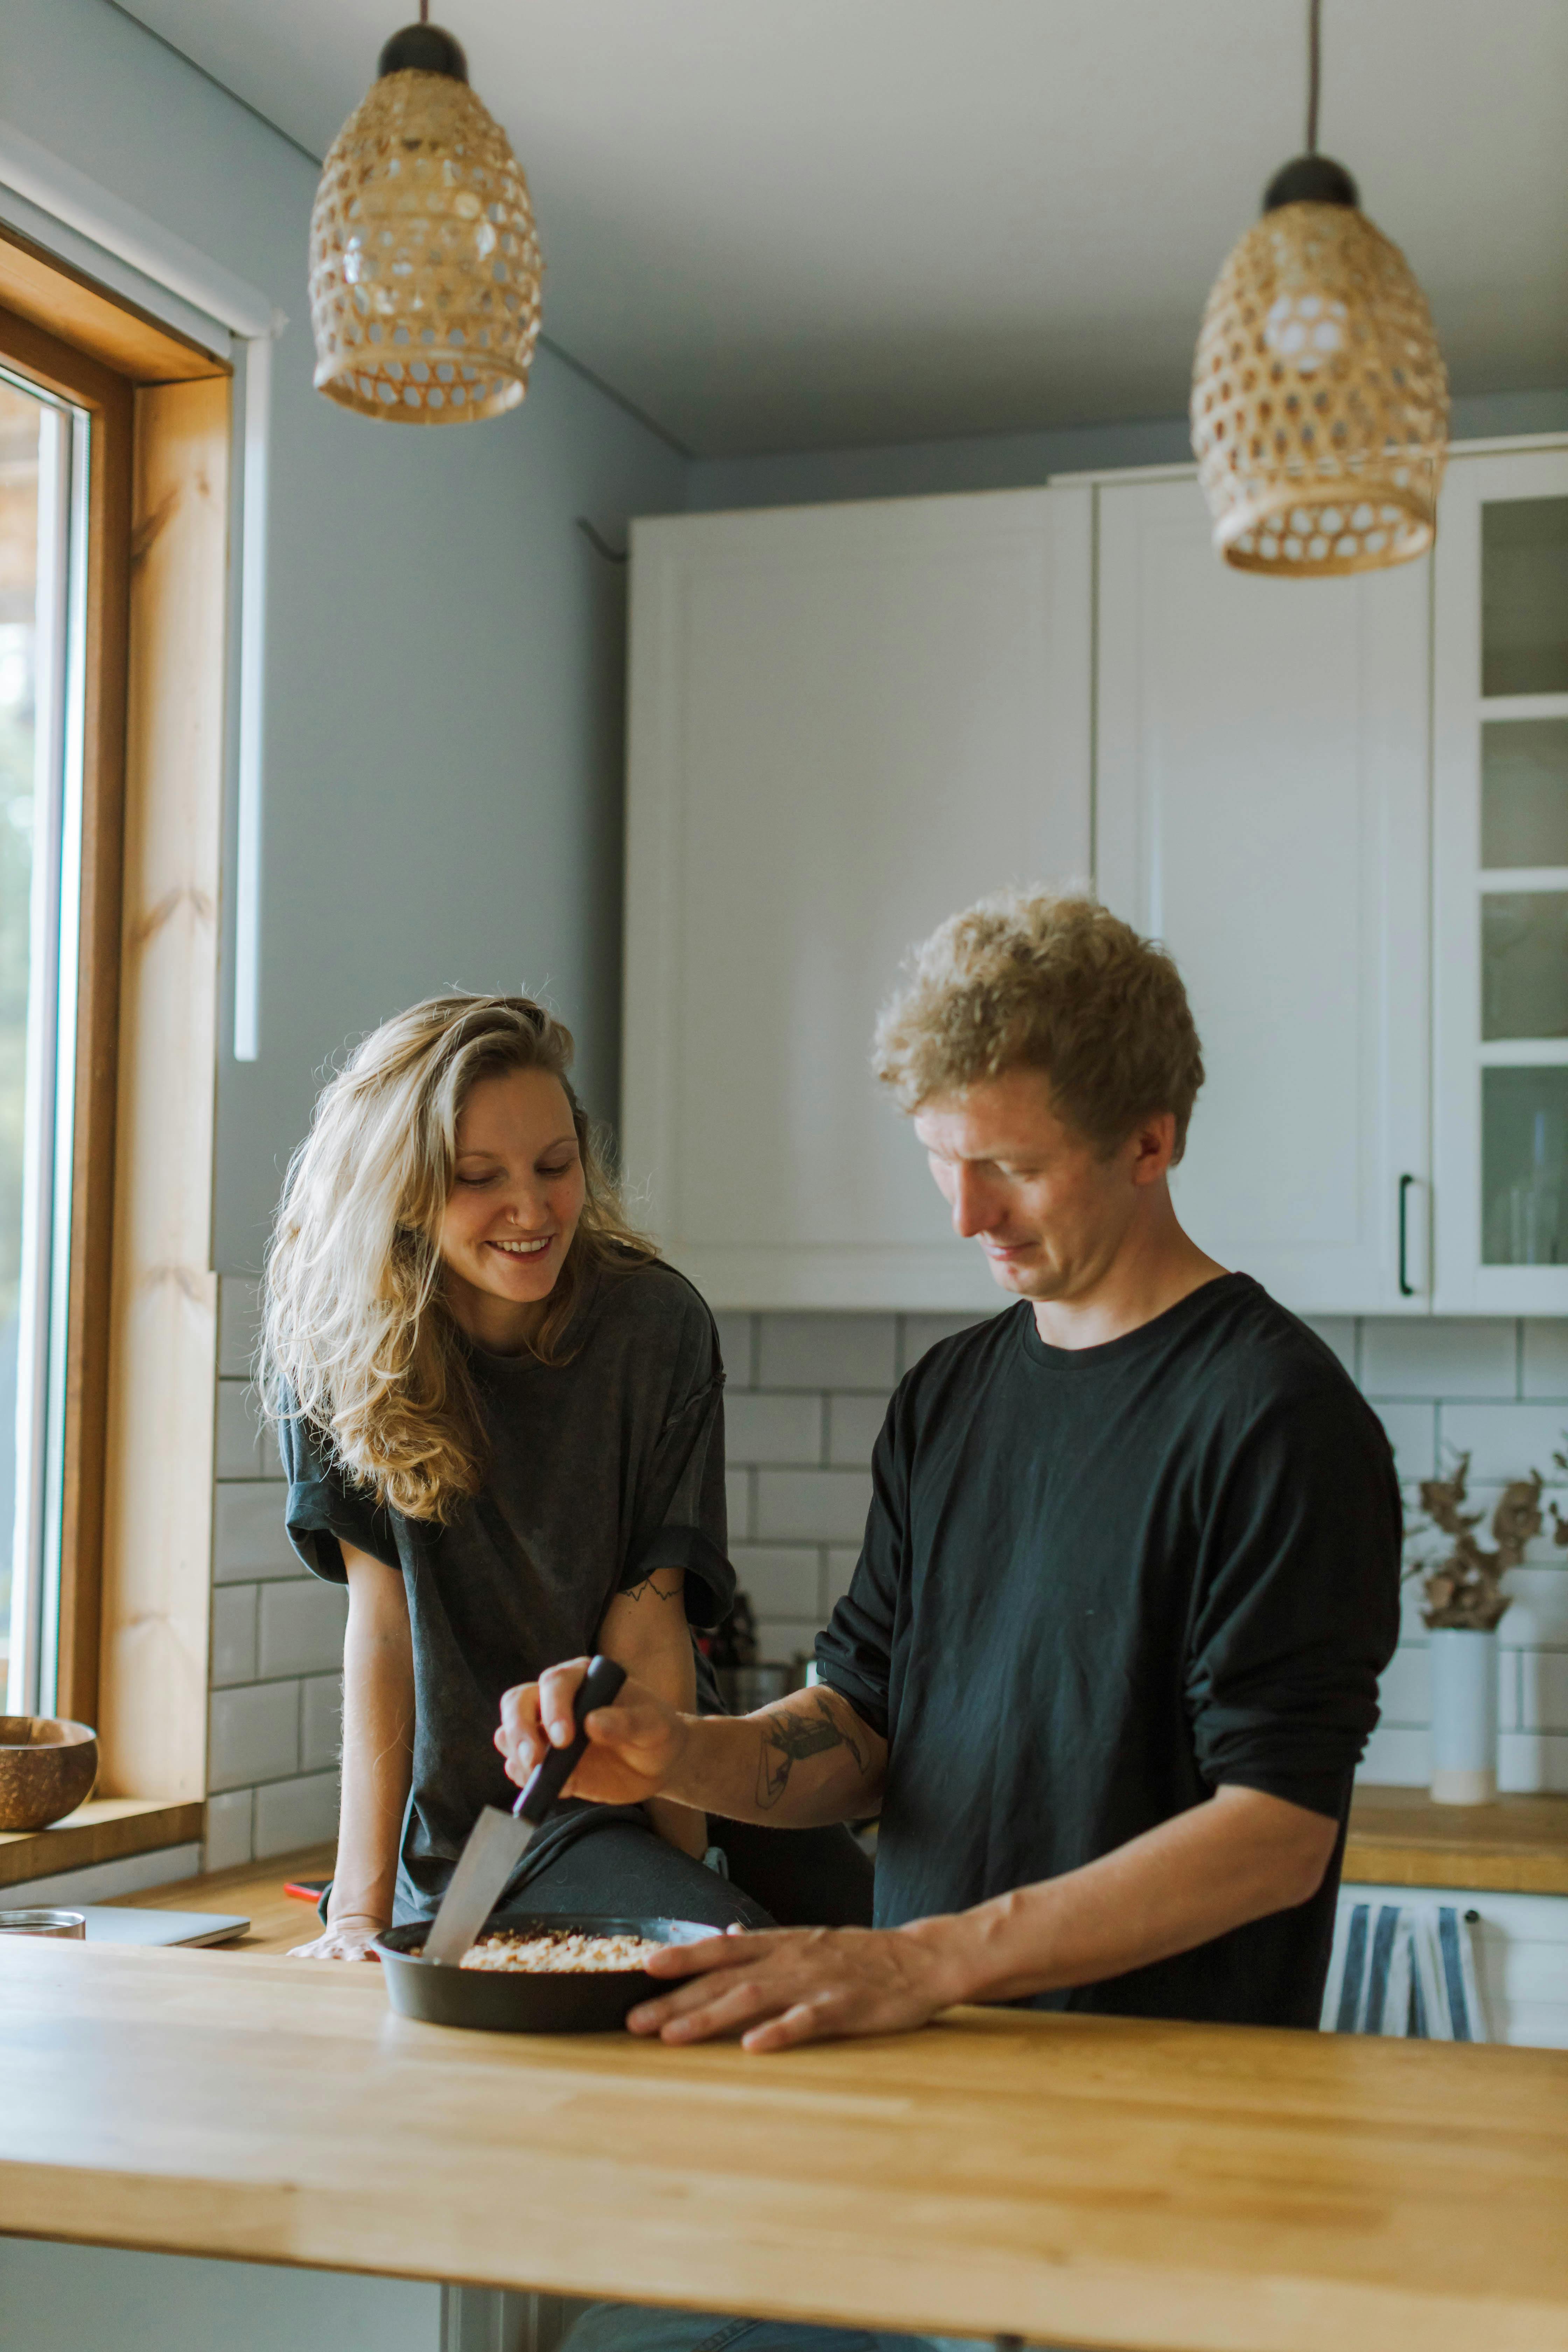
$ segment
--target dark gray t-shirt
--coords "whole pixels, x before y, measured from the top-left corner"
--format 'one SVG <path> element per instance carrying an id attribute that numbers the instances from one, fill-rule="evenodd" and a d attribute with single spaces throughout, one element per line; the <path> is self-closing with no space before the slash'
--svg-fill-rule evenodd
<path id="1" fill-rule="evenodd" d="M 416 1709 L 412 1791 L 404 1828 L 396 1916 L 430 1915 L 480 1808 L 516 1798 L 492 1742 L 503 1691 L 565 1658 L 591 1652 L 610 1600 L 665 1566 L 685 1570 L 687 1616 L 698 1627 L 717 1624 L 731 1605 L 735 1578 L 727 1559 L 721 1363 L 714 1322 L 700 1295 L 668 1265 L 644 1263 L 611 1265 L 590 1275 L 567 1338 L 570 1360 L 555 1364 L 469 1350 L 491 1453 L 486 1486 L 452 1523 L 441 1528 L 381 1507 L 332 1463 L 317 1433 L 297 1421 L 281 1423 L 289 1538 L 307 1567 L 328 1580 L 345 1581 L 340 1539 L 404 1572 L 412 1625 Z M 568 1802 L 533 1839 L 520 1885 L 612 1809 Z"/>

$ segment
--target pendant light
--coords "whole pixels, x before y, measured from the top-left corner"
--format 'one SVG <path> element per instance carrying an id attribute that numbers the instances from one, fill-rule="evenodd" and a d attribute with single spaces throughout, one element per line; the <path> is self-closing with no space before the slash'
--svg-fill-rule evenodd
<path id="1" fill-rule="evenodd" d="M 1317 152 L 1321 0 L 1309 0 L 1309 92 L 1306 153 L 1282 167 L 1265 192 L 1263 216 L 1232 251 L 1209 297 L 1195 355 L 1191 408 L 1193 445 L 1219 552 L 1235 567 L 1278 575 L 1312 577 L 1373 570 L 1417 557 L 1432 544 L 1447 438 L 1448 390 L 1426 299 L 1402 253 L 1361 213 L 1357 187 L 1347 170 Z"/>
<path id="2" fill-rule="evenodd" d="M 380 55 L 377 81 L 340 132 L 327 156 L 310 218 L 310 298 L 318 360 L 315 386 L 357 415 L 416 424 L 460 423 L 499 415 L 522 401 L 540 323 L 541 260 L 527 184 L 504 133 L 468 86 L 466 58 L 456 38 L 427 22 L 428 0 L 422 0 L 421 21 L 392 36 Z"/>

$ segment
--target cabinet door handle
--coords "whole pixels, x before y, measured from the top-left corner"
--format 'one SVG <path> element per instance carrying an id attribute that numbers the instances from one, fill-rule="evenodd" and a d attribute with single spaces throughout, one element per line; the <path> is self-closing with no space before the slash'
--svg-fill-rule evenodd
<path id="1" fill-rule="evenodd" d="M 1408 1206 L 1411 1191 L 1420 1180 L 1407 1172 L 1400 1177 L 1398 1194 L 1398 1248 L 1397 1269 L 1399 1296 L 1407 1297 L 1416 1296 L 1416 1286 L 1410 1282 L 1407 1270 Z"/>

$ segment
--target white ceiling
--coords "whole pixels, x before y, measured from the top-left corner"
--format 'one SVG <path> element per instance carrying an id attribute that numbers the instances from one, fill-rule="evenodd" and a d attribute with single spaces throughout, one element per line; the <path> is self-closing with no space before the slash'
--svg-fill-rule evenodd
<path id="1" fill-rule="evenodd" d="M 1193 341 L 1207 288 L 1273 169 L 1302 146 L 1305 0 L 437 0 L 432 13 L 465 43 L 474 86 L 506 128 L 530 176 L 545 255 L 548 336 L 695 453 L 718 454 L 885 441 L 1168 415 L 1184 408 Z M 1367 211 L 1408 254 L 1428 294 L 1457 392 L 1568 385 L 1568 0 L 1326 0 L 1321 146 L 1358 174 Z M 381 41 L 412 9 L 405 0 L 132 0 L 132 12 L 319 157 L 368 84 Z"/>

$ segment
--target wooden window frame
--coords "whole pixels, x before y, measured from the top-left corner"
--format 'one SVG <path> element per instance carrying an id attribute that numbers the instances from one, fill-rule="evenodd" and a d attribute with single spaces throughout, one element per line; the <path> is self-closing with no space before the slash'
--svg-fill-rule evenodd
<path id="1" fill-rule="evenodd" d="M 0 229 L 0 362 L 90 417 L 82 843 L 56 1711 L 99 1727 L 99 1799 L 54 1830 L 0 1840 L 0 1884 L 200 1835 L 205 1795 L 216 1313 L 210 1246 L 217 1025 L 217 920 L 226 652 L 230 373 L 226 362 L 177 336 L 10 231 Z"/>

